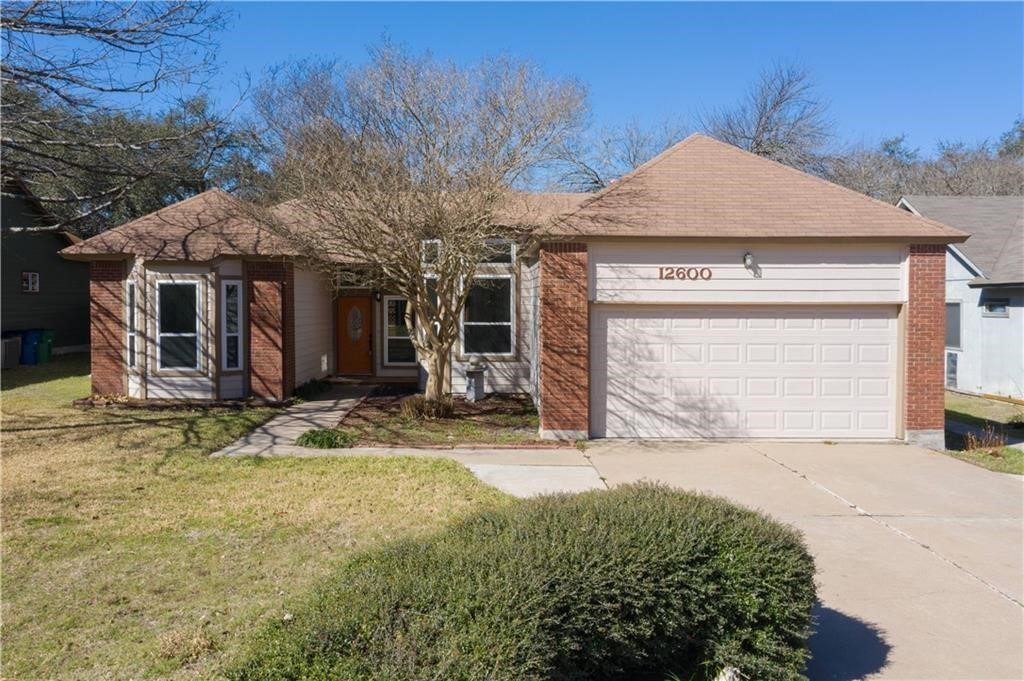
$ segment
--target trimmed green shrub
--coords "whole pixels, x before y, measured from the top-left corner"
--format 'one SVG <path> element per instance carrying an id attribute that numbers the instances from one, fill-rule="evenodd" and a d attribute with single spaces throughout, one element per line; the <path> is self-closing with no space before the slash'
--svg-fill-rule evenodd
<path id="1" fill-rule="evenodd" d="M 328 429 L 312 429 L 305 432 L 298 437 L 296 441 L 296 445 L 301 447 L 325 449 L 342 448 L 347 448 L 352 446 L 355 441 L 355 437 L 351 432 L 335 429 L 326 428 Z"/>
<path id="2" fill-rule="evenodd" d="M 763 681 L 803 678 L 814 592 L 812 560 L 795 529 L 721 499 L 645 484 L 605 491 L 543 497 L 480 513 L 427 537 L 402 540 L 362 554 L 338 571 L 290 620 L 274 622 L 257 637 L 250 654 L 227 672 L 233 679 L 660 679 L 712 679 L 727 666 L 737 668 L 743 677 Z"/>

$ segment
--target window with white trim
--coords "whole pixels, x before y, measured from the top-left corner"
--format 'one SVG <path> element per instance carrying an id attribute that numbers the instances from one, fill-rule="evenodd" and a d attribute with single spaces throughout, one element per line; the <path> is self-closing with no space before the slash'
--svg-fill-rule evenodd
<path id="1" fill-rule="evenodd" d="M 136 365 L 137 357 L 138 333 L 136 315 L 137 315 L 136 292 L 136 284 L 133 282 L 128 282 L 126 286 L 126 310 L 125 308 L 127 354 L 126 361 L 128 367 L 133 369 Z"/>
<path id="2" fill-rule="evenodd" d="M 184 282 L 162 281 L 157 283 L 157 345 L 158 367 L 162 369 L 172 369 L 195 370 L 199 368 L 199 282 Z"/>
<path id="3" fill-rule="evenodd" d="M 21 271 L 22 291 L 24 293 L 39 293 L 40 289 L 40 276 L 38 271 Z"/>
<path id="4" fill-rule="evenodd" d="M 385 333 L 384 360 L 385 364 L 411 365 L 416 363 L 416 354 L 411 338 L 411 333 L 415 328 L 415 318 L 413 322 L 413 329 L 409 328 L 406 323 L 406 312 L 409 304 L 404 298 L 396 296 L 384 296 L 385 314 Z"/>
<path id="5" fill-rule="evenodd" d="M 504 264 L 511 265 L 514 261 L 514 255 L 515 247 L 512 241 L 505 239 L 493 239 L 486 242 L 486 249 L 481 261 L 482 264 Z"/>
<path id="6" fill-rule="evenodd" d="M 238 370 L 242 367 L 243 337 L 242 333 L 244 313 L 243 304 L 242 282 L 238 280 L 224 280 L 221 284 L 221 347 L 222 369 L 226 371 Z"/>
<path id="7" fill-rule="evenodd" d="M 1009 318 L 1009 298 L 989 298 L 982 301 L 983 309 L 982 315 L 986 317 L 998 317 Z"/>
<path id="8" fill-rule="evenodd" d="M 958 302 L 946 302 L 946 317 L 945 346 L 948 348 L 957 349 L 961 349 L 961 304 Z"/>
<path id="9" fill-rule="evenodd" d="M 512 355 L 514 334 L 514 274 L 479 274 L 475 277 L 463 311 L 462 338 L 462 352 L 466 355 Z"/>

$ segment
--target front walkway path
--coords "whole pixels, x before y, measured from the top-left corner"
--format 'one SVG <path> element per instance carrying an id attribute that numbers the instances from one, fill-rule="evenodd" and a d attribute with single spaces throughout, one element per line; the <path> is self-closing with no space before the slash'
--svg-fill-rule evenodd
<path id="1" fill-rule="evenodd" d="M 265 423 L 230 445 L 212 454 L 212 456 L 257 456 L 274 454 L 277 447 L 292 447 L 299 436 L 310 429 L 334 427 L 373 387 L 369 385 L 333 385 L 328 391 L 314 399 L 298 403 L 288 407 Z M 295 448 L 304 451 L 311 451 L 301 448 Z"/>

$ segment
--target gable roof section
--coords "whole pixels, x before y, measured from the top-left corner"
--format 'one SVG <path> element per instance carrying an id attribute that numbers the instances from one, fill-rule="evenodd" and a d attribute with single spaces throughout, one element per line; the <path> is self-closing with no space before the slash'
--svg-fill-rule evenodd
<path id="1" fill-rule="evenodd" d="M 251 211 L 238 199 L 219 189 L 212 189 L 109 230 L 61 251 L 62 256 L 76 259 L 121 258 L 139 256 L 153 260 L 184 261 L 205 261 L 224 256 L 274 256 L 293 257 L 301 255 L 298 249 L 281 236 L 269 230 L 250 217 Z M 529 194 L 518 193 L 502 219 L 514 220 L 529 219 L 538 223 L 546 222 L 578 206 L 590 194 L 550 193 Z M 286 228 L 292 230 L 317 229 L 316 217 L 304 210 L 300 201 L 292 200 L 277 205 L 271 209 Z M 352 262 L 341 254 L 333 257 L 339 262 Z"/>
<path id="2" fill-rule="evenodd" d="M 760 157 L 701 134 L 693 134 L 641 166 L 584 202 L 581 207 L 542 231 L 547 235 L 569 238 L 592 237 L 747 238 L 842 238 L 896 240 L 907 242 L 962 242 L 967 234 L 781 164 Z"/>
<path id="3" fill-rule="evenodd" d="M 899 205 L 905 206 L 917 214 L 949 224 L 970 234 L 970 240 L 955 247 L 980 270 L 983 278 L 975 279 L 972 284 L 1005 284 L 1024 283 L 1024 196 L 940 196 L 910 195 L 902 198 Z"/>
<path id="4" fill-rule="evenodd" d="M 280 256 L 297 255 L 296 251 L 283 239 L 246 217 L 248 212 L 240 200 L 219 189 L 212 189 L 107 231 L 60 251 L 66 257 L 85 259 L 101 257 L 116 257 L 139 256 L 155 260 L 190 261 L 207 261 L 223 256 Z"/>

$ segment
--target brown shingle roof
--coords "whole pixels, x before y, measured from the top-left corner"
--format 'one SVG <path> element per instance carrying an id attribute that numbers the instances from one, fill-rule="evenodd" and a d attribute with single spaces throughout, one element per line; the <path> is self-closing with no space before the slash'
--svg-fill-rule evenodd
<path id="1" fill-rule="evenodd" d="M 546 235 L 566 237 L 785 238 L 862 238 L 946 242 L 963 242 L 967 234 L 810 175 L 699 134 L 693 134 L 582 203 L 581 207 L 543 230 Z"/>
<path id="2" fill-rule="evenodd" d="M 260 225 L 250 207 L 219 189 L 212 189 L 107 231 L 60 251 L 67 257 L 79 259 L 138 256 L 155 260 L 205 261 L 224 256 L 297 256 L 300 252 L 284 238 Z M 519 194 L 505 212 L 506 219 L 513 220 L 528 219 L 540 224 L 579 205 L 589 194 L 543 193 L 539 194 Z M 317 221 L 312 213 L 304 210 L 300 200 L 283 202 L 271 209 L 287 228 L 297 230 L 317 229 Z M 338 262 L 347 262 L 346 258 L 338 256 Z"/>
<path id="3" fill-rule="evenodd" d="M 219 189 L 212 189 L 107 231 L 61 251 L 62 255 L 84 259 L 96 257 L 134 255 L 156 260 L 205 261 L 222 256 L 271 256 L 296 255 L 295 250 L 282 239 L 248 217 L 250 213 L 240 201 Z"/>

